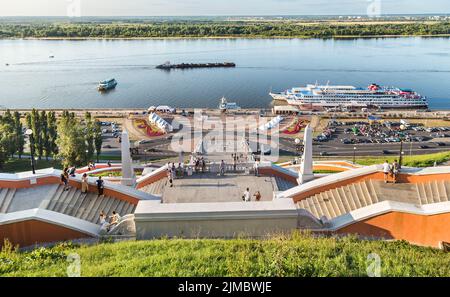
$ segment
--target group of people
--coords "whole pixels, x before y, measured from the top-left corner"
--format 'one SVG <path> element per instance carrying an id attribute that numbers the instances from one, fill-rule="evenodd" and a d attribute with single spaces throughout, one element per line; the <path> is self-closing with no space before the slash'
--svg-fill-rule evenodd
<path id="1" fill-rule="evenodd" d="M 66 191 L 70 189 L 69 182 L 69 178 L 75 176 L 75 168 L 72 174 L 72 172 L 69 168 L 65 168 L 61 174 L 60 178 L 61 182 L 64 186 L 63 192 L 64 191 Z M 89 190 L 88 176 L 86 172 L 82 175 L 81 182 L 81 191 L 83 194 L 87 194 Z M 98 197 L 103 196 L 104 188 L 104 182 L 101 176 L 99 176 L 96 182 L 98 193 Z"/>
<path id="2" fill-rule="evenodd" d="M 100 216 L 100 222 L 101 228 L 107 231 L 108 233 L 114 226 L 118 225 L 121 219 L 121 216 L 115 211 L 112 212 L 112 216 L 108 217 L 104 212 L 105 211 L 101 211 Z M 108 220 L 109 218 L 109 222 Z"/>
<path id="3" fill-rule="evenodd" d="M 400 171 L 400 165 L 396 159 L 391 165 L 390 163 L 386 160 L 383 165 L 384 181 L 386 183 L 390 182 L 389 181 L 389 176 L 393 177 L 392 178 L 392 182 L 395 183 L 397 182 L 398 175 Z"/>
<path id="4" fill-rule="evenodd" d="M 194 168 L 196 173 L 200 172 L 200 169 L 203 174 L 206 170 L 206 160 L 202 157 L 204 156 L 196 157 L 192 156 L 191 159 L 191 164 Z"/>
<path id="5" fill-rule="evenodd" d="M 178 167 L 177 165 L 176 167 L 174 163 L 168 163 L 167 166 L 167 177 L 169 181 L 170 185 L 170 187 L 173 187 L 173 181 L 177 176 L 180 177 L 184 176 L 184 167 L 182 163 L 178 163 Z"/>
<path id="6" fill-rule="evenodd" d="M 251 202 L 251 198 L 250 189 L 248 188 L 247 187 L 243 194 L 242 199 L 245 202 Z M 254 198 L 255 196 L 255 201 L 260 201 L 262 196 L 261 195 L 260 191 L 256 191 L 253 195 Z"/>

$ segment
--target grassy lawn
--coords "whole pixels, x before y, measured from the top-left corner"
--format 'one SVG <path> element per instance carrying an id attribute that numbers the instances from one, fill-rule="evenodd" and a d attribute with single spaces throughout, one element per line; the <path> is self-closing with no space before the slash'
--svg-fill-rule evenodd
<path id="1" fill-rule="evenodd" d="M 31 161 L 28 157 L 28 159 L 11 159 L 6 162 L 0 172 L 9 173 L 14 173 L 27 171 L 31 171 Z M 52 167 L 58 169 L 63 169 L 59 160 L 48 160 L 48 161 L 44 158 L 40 160 L 36 160 L 36 170 L 48 168 Z M 121 161 L 121 156 L 100 156 L 100 161 Z M 23 154 L 26 155 L 28 154 Z"/>
<path id="2" fill-rule="evenodd" d="M 18 252 L 4 248 L 0 255 L 0 276 L 66 276 L 67 268 L 70 263 L 66 260 L 68 254 L 75 253 L 80 256 L 81 268 L 81 276 L 250 276 L 256 277 L 261 276 L 367 276 L 367 267 L 374 262 L 367 259 L 369 254 L 378 254 L 381 260 L 381 276 L 450 276 L 450 254 L 439 250 L 414 246 L 402 241 L 391 242 L 381 241 L 361 241 L 354 237 L 334 238 L 313 238 L 305 234 L 295 233 L 291 236 L 273 236 L 269 239 L 246 239 L 216 240 L 198 239 L 191 240 L 181 239 L 169 239 L 112 243 L 77 247 L 70 244 L 61 245 L 50 248 L 40 248 L 30 252 Z"/>
<path id="3" fill-rule="evenodd" d="M 0 172 L 14 173 L 27 171 L 31 171 L 31 160 L 29 159 L 11 159 L 13 160 L 8 160 L 4 165 L 2 169 L 0 169 Z M 59 161 L 57 161 L 51 160 L 47 161 L 44 159 L 40 160 L 36 160 L 36 169 L 42 169 L 49 168 L 54 167 L 52 168 L 62 169 L 62 167 Z"/>
<path id="4" fill-rule="evenodd" d="M 433 166 L 435 161 L 440 164 L 450 161 L 450 151 L 446 152 L 443 152 L 431 154 L 418 155 L 408 156 L 404 156 L 403 161 L 403 165 L 413 167 L 426 167 Z M 391 156 L 377 156 L 357 157 L 354 161 L 358 164 L 368 166 L 368 165 L 381 164 L 386 160 L 392 162 L 396 159 L 398 159 L 398 155 L 393 155 Z M 347 160 L 352 161 L 352 157 L 350 156 L 321 157 L 316 156 L 313 158 L 317 161 L 336 160 Z M 281 163 L 291 161 L 295 158 L 292 156 L 280 156 L 277 163 Z M 328 172 L 316 172 L 319 173 L 330 173 Z"/>
<path id="5" fill-rule="evenodd" d="M 446 162 L 450 160 L 450 151 L 448 152 L 443 152 L 431 154 L 421 155 L 408 156 L 404 156 L 403 161 L 403 165 L 407 166 L 416 167 L 426 167 L 433 166 L 435 161 L 439 164 Z M 396 158 L 398 161 L 398 156 L 381 156 L 379 157 L 373 157 L 357 158 L 356 163 L 363 165 L 367 165 L 380 164 L 387 160 L 392 163 Z"/>

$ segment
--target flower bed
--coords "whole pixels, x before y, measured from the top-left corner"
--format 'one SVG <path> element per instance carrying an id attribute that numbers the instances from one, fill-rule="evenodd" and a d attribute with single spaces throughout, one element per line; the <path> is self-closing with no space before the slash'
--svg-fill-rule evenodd
<path id="1" fill-rule="evenodd" d="M 160 136 L 165 134 L 165 132 L 163 131 L 158 127 L 152 124 L 148 124 L 145 120 L 137 120 L 136 119 L 135 124 L 139 129 L 144 130 L 147 135 L 147 136 L 152 137 Z"/>
<path id="2" fill-rule="evenodd" d="M 302 128 L 306 127 L 306 122 L 302 120 L 298 120 L 298 118 L 291 126 L 282 131 L 282 133 L 292 135 L 296 134 L 300 132 Z"/>

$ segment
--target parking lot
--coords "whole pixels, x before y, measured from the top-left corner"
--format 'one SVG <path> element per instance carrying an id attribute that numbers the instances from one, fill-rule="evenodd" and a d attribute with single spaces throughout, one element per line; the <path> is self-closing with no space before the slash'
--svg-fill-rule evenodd
<path id="1" fill-rule="evenodd" d="M 429 128 L 419 125 L 415 125 L 404 122 L 391 122 L 387 121 L 382 123 L 354 122 L 341 122 L 331 121 L 326 129 L 314 139 L 314 149 L 315 153 L 323 156 L 346 155 L 369 156 L 382 155 L 399 154 L 401 145 L 405 155 L 425 154 L 450 150 L 450 126 Z"/>

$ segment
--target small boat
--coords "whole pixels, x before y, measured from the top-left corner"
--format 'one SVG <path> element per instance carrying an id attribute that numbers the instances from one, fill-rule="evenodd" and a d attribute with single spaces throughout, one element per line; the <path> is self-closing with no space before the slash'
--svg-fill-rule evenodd
<path id="1" fill-rule="evenodd" d="M 100 82 L 98 86 L 98 90 L 101 91 L 107 91 L 113 89 L 117 86 L 117 81 L 115 79 L 111 79 L 109 80 Z"/>
<path id="2" fill-rule="evenodd" d="M 52 58 L 56 57 L 52 54 L 50 54 L 49 57 L 50 59 L 54 59 Z"/>
<path id="3" fill-rule="evenodd" d="M 11 64 L 7 63 L 6 62 L 5 66 L 9 66 Z"/>
<path id="4" fill-rule="evenodd" d="M 221 102 L 219 106 L 219 108 L 222 112 L 226 112 L 228 110 L 238 110 L 241 108 L 236 104 L 238 103 L 231 102 L 227 102 L 227 99 L 224 97 L 222 97 Z"/>

